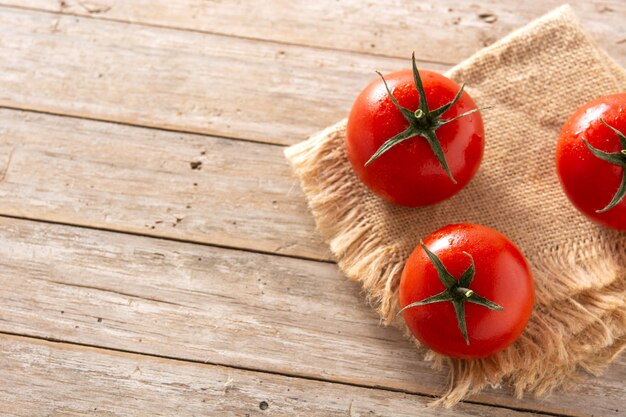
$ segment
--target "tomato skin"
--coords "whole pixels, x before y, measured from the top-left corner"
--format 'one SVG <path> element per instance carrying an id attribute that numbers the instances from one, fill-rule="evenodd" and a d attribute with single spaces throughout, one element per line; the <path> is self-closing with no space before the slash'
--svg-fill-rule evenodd
<path id="1" fill-rule="evenodd" d="M 617 206 L 603 213 L 595 212 L 606 206 L 612 199 L 619 187 L 623 174 L 623 168 L 609 163 L 598 158 L 592 154 L 582 141 L 583 137 L 594 147 L 603 151 L 613 153 L 622 150 L 618 136 L 602 123 L 599 119 L 626 134 L 626 93 L 601 97 L 586 104 L 573 113 L 561 130 L 556 149 L 556 167 L 560 182 L 565 193 L 575 207 L 593 221 L 604 226 L 620 230 L 626 230 L 626 199 L 622 200 Z"/>
<path id="2" fill-rule="evenodd" d="M 356 174 L 365 185 L 378 196 L 394 204 L 414 207 L 434 204 L 450 197 L 462 189 L 471 179 L 478 170 L 484 150 L 484 129 L 481 114 L 477 112 L 440 127 L 436 131 L 451 171 L 458 184 L 452 182 L 434 155 L 425 138 L 415 137 L 395 146 L 366 168 L 365 164 L 384 142 L 407 128 L 409 124 L 389 98 L 382 81 L 378 79 L 369 84 L 358 96 L 351 110 L 346 131 L 346 146 L 348 157 Z M 436 72 L 420 70 L 429 109 L 433 110 L 453 100 L 460 87 L 455 82 Z M 415 87 L 411 69 L 392 73 L 385 76 L 391 92 L 401 105 L 413 111 L 419 106 L 419 95 Z M 460 100 L 443 115 L 442 119 L 449 119 L 476 108 L 476 104 L 465 91 Z"/>
<path id="3" fill-rule="evenodd" d="M 402 312 L 406 324 L 417 339 L 436 352 L 452 357 L 468 359 L 485 357 L 504 349 L 516 340 L 524 329 L 533 309 L 534 297 L 534 284 L 528 263 L 518 248 L 507 238 L 499 232 L 484 226 L 473 224 L 446 225 L 423 240 L 424 244 L 439 257 L 450 274 L 458 279 L 472 262 L 463 252 L 469 253 L 474 259 L 476 274 L 469 288 L 478 294 L 502 306 L 504 311 L 493 311 L 482 306 L 466 302 L 465 306 L 467 330 L 470 344 L 466 344 L 458 325 L 454 308 L 451 302 L 442 302 L 410 308 Z M 405 264 L 399 290 L 400 307 L 423 300 L 444 290 L 435 268 L 423 249 L 418 245 Z"/>

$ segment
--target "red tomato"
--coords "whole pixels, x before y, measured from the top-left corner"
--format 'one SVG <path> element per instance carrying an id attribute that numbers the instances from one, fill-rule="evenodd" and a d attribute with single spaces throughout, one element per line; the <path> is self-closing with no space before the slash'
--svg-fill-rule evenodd
<path id="1" fill-rule="evenodd" d="M 482 158 L 484 146 L 484 129 L 480 113 L 476 112 L 437 127 L 438 123 L 460 116 L 464 113 L 477 109 L 476 104 L 466 92 L 462 93 L 459 100 L 438 117 L 434 110 L 453 101 L 461 86 L 440 74 L 430 71 L 419 71 L 429 111 L 428 115 L 424 112 L 418 122 L 410 123 L 406 116 L 394 105 L 381 78 L 373 81 L 360 94 L 353 105 L 347 125 L 346 136 L 347 154 L 354 170 L 359 178 L 369 189 L 382 198 L 394 204 L 409 206 L 422 206 L 434 204 L 452 196 L 464 187 L 478 170 Z M 385 77 L 392 95 L 396 98 L 398 103 L 407 110 L 407 117 L 421 106 L 420 95 L 414 81 L 414 71 L 406 70 L 389 74 Z M 437 145 L 431 145 L 424 135 L 414 135 L 394 146 L 369 165 L 364 166 L 386 141 L 404 131 L 411 126 L 435 132 Z M 433 146 L 440 146 L 449 168 L 449 176 L 444 168 L 441 160 L 436 157 Z"/>
<path id="2" fill-rule="evenodd" d="M 406 308 L 402 311 L 406 324 L 417 339 L 436 352 L 458 358 L 481 358 L 495 353 L 505 348 L 515 341 L 524 329 L 533 309 L 534 297 L 534 285 L 528 263 L 518 248 L 507 238 L 499 232 L 484 226 L 472 224 L 447 225 L 423 240 L 423 246 L 418 245 L 407 261 L 402 275 L 399 291 L 399 304 L 402 308 L 438 295 L 443 301 Z M 440 272 L 433 261 L 439 259 L 441 266 L 449 275 L 450 285 L 444 285 L 440 276 Z M 460 303 L 463 317 L 459 317 L 455 303 Z M 475 272 L 472 280 L 467 280 L 471 272 Z M 462 332 L 465 323 L 467 340 Z M 430 258 L 426 249 L 432 253 Z"/>
<path id="3" fill-rule="evenodd" d="M 622 151 L 626 150 L 626 139 L 620 140 L 620 134 L 626 134 L 626 93 L 601 97 L 586 104 L 577 110 L 567 121 L 561 131 L 556 150 L 556 167 L 561 184 L 567 196 L 577 209 L 594 221 L 607 227 L 626 231 L 626 198 L 616 199 L 626 186 L 626 156 Z M 612 163 L 593 153 L 594 150 L 611 154 Z M 619 200 L 613 207 L 605 210 L 614 199 Z M 590 145 L 586 145 L 583 139 Z"/>

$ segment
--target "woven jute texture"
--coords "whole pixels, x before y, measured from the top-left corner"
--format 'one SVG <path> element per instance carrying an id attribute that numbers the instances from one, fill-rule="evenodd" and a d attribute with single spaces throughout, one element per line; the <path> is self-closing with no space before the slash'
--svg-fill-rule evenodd
<path id="1" fill-rule="evenodd" d="M 449 406 L 488 385 L 507 383 L 513 385 L 518 396 L 528 391 L 540 395 L 558 388 L 570 387 L 588 372 L 599 374 L 626 346 L 626 234 L 605 229 L 593 224 L 576 211 L 562 192 L 555 170 L 554 151 L 560 129 L 570 114 L 586 102 L 598 96 L 626 91 L 626 72 L 600 50 L 582 29 L 570 9 L 565 5 L 479 52 L 445 74 L 459 83 L 464 82 L 468 92 L 480 106 L 491 106 L 483 112 L 486 134 L 484 159 L 477 175 L 466 188 L 448 201 L 426 208 L 406 208 L 393 206 L 372 195 L 354 175 L 345 153 L 345 119 L 285 151 L 300 181 L 319 230 L 327 240 L 340 267 L 347 276 L 361 283 L 369 300 L 386 324 L 395 324 L 407 332 L 405 324 L 395 316 L 398 310 L 397 291 L 404 262 L 421 238 L 448 224 L 469 222 L 482 224 L 500 230 L 520 247 L 530 262 L 536 285 L 535 309 L 524 333 L 512 346 L 488 358 L 470 361 L 444 358 L 418 345 L 435 367 L 447 362 L 450 372 L 450 383 L 447 393 L 437 402 Z"/>

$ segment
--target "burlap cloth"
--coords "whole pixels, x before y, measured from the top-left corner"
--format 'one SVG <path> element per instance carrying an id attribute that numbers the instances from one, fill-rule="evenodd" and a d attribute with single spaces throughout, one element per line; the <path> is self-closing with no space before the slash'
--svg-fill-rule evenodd
<path id="1" fill-rule="evenodd" d="M 535 309 L 524 333 L 511 347 L 491 357 L 472 361 L 447 359 L 420 347 L 437 366 L 448 361 L 451 385 L 440 403 L 451 405 L 488 384 L 510 383 L 519 397 L 526 391 L 544 395 L 556 388 L 569 387 L 587 371 L 597 375 L 626 347 L 626 234 L 607 230 L 593 224 L 576 211 L 563 194 L 555 172 L 554 149 L 560 129 L 570 114 L 581 105 L 599 96 L 626 90 L 626 72 L 599 49 L 581 27 L 569 7 L 563 6 L 483 50 L 447 72 L 447 76 L 458 82 L 465 82 L 467 91 L 479 105 L 492 107 L 483 113 L 486 133 L 485 155 L 480 170 L 468 186 L 448 201 L 427 208 L 403 208 L 390 205 L 371 194 L 353 174 L 344 149 L 345 119 L 307 140 L 289 148 L 285 152 L 300 180 L 320 232 L 328 241 L 342 271 L 349 277 L 360 282 L 369 300 L 387 324 L 393 323 L 406 330 L 404 321 L 394 318 L 398 309 L 397 290 L 404 262 L 421 238 L 449 223 L 472 222 L 490 226 L 509 236 L 522 250 L 530 261 L 536 285 Z"/>

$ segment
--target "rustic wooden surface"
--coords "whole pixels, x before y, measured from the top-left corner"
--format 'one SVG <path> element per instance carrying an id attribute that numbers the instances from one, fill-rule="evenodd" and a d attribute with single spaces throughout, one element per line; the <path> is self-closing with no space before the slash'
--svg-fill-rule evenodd
<path id="1" fill-rule="evenodd" d="M 539 417 L 539 414 L 500 409 L 472 404 L 461 404 L 456 410 L 434 410 L 426 406 L 429 398 L 402 393 L 385 391 L 224 367 L 177 361 L 60 343 L 53 343 L 0 334 L 0 366 L 9 378 L 3 378 L 4 415 L 25 416 L 97 416 L 126 415 L 173 416 L 187 415 L 208 416 L 317 416 L 334 417 L 357 416 L 392 416 L 455 417 L 459 415 L 489 417 Z"/>
<path id="2" fill-rule="evenodd" d="M 307 212 L 305 200 L 282 155 L 283 148 L 346 115 L 355 94 L 372 78 L 374 68 L 384 71 L 405 67 L 411 50 L 416 50 L 421 66 L 442 71 L 505 34 L 561 3 L 553 0 L 519 2 L 419 2 L 397 0 L 386 3 L 353 1 L 214 1 L 0 0 L 0 415 L 190 415 L 359 416 L 371 415 L 514 416 L 626 416 L 626 361 L 622 356 L 601 378 L 588 378 L 577 392 L 556 394 L 545 399 L 515 399 L 508 387 L 489 389 L 447 412 L 424 407 L 445 385 L 445 370 L 433 371 L 395 329 L 382 328 L 363 300 L 357 286 L 341 277 Z M 572 1 L 585 27 L 619 64 L 626 65 L 626 1 Z"/>

